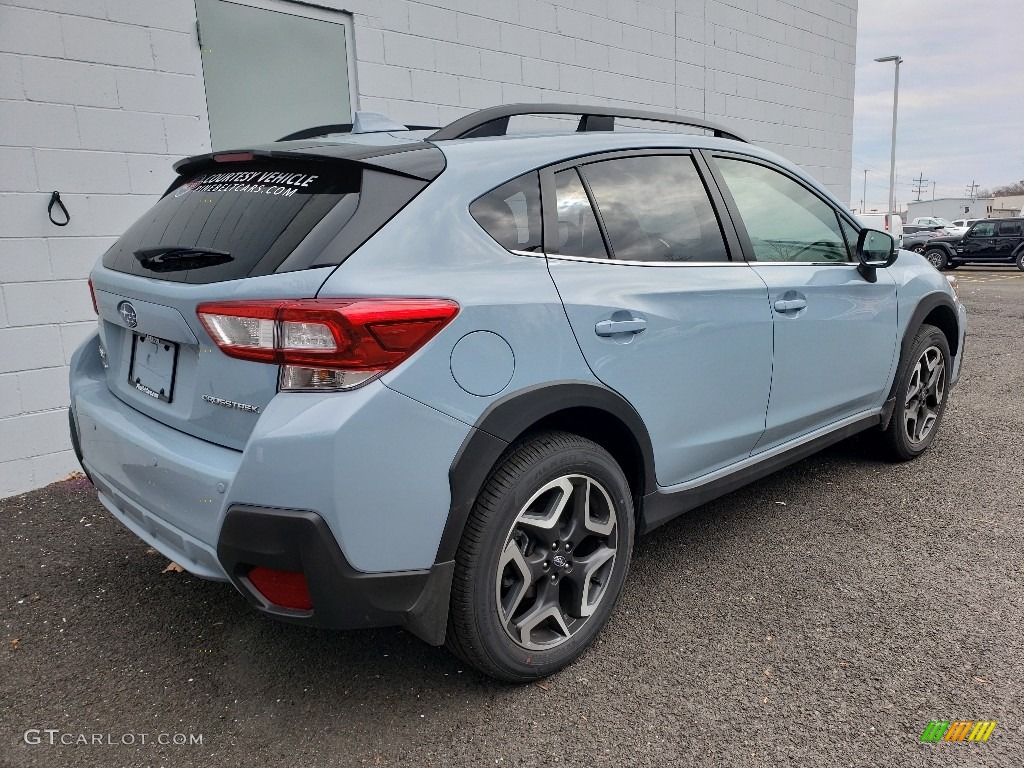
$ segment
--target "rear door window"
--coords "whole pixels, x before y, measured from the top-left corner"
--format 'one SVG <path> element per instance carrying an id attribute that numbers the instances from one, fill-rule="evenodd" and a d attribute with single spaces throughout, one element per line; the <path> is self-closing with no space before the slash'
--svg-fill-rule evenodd
<path id="1" fill-rule="evenodd" d="M 554 173 L 556 197 L 557 235 L 557 255 L 604 259 L 609 257 L 592 205 L 575 167 Z"/>
<path id="2" fill-rule="evenodd" d="M 318 163 L 235 163 L 196 174 L 167 194 L 126 232 L 103 257 L 104 266 L 119 271 L 161 279 L 192 283 L 208 283 L 274 272 L 308 234 L 336 206 L 343 204 L 342 218 L 351 217 L 359 200 L 361 171 L 357 165 Z"/>
<path id="3" fill-rule="evenodd" d="M 682 155 L 655 156 L 646 155 L 595 162 L 583 166 L 582 171 L 592 192 L 606 230 L 614 258 L 619 260 L 654 262 L 715 262 L 729 259 L 721 228 L 707 191 L 691 157 Z"/>

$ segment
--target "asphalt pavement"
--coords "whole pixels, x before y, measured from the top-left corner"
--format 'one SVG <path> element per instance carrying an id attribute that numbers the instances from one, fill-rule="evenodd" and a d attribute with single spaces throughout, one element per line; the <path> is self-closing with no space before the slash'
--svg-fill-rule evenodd
<path id="1" fill-rule="evenodd" d="M 253 613 L 232 587 L 179 573 L 104 512 L 87 480 L 71 480 L 0 502 L 0 761 L 2 766 L 535 766 L 1024 766 L 1024 294 L 1024 272 L 960 268 L 961 293 L 971 315 L 965 369 L 933 448 L 917 462 L 895 465 L 876 462 L 868 440 L 854 438 L 689 514 L 639 540 L 623 598 L 596 646 L 577 664 L 537 685 L 498 685 L 468 669 L 445 650 L 428 647 L 400 629 L 335 633 L 280 624 Z M 986 743 L 919 742 L 932 720 L 997 721 Z"/>

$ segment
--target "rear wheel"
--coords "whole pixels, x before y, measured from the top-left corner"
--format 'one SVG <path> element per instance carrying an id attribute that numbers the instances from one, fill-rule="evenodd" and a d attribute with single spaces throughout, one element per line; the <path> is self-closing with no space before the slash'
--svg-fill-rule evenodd
<path id="1" fill-rule="evenodd" d="M 1024 248 L 1017 255 L 1015 261 L 1016 265 L 1019 270 L 1024 271 Z"/>
<path id="2" fill-rule="evenodd" d="M 947 255 L 945 251 L 939 248 L 932 248 L 925 251 L 925 258 L 937 269 L 942 270 L 947 268 L 948 262 Z"/>
<path id="3" fill-rule="evenodd" d="M 615 460 L 596 443 L 565 432 L 546 432 L 526 440 L 507 451 L 476 501 L 456 557 L 447 642 L 455 653 L 482 672 L 507 681 L 522 682 L 548 676 L 578 658 L 594 640 L 611 613 L 628 571 L 634 532 L 633 506 L 629 484 Z"/>
<path id="4" fill-rule="evenodd" d="M 925 451 L 935 439 L 946 405 L 950 364 L 950 351 L 944 332 L 928 324 L 921 326 L 897 374 L 896 402 L 888 427 L 882 434 L 882 445 L 889 458 L 898 461 L 905 461 L 915 458 Z"/>

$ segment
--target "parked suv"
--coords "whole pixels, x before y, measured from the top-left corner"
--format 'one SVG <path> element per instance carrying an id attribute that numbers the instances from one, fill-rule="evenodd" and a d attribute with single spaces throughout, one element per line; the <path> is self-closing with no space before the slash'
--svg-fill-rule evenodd
<path id="1" fill-rule="evenodd" d="M 229 581 L 261 612 L 287 621 L 338 628 L 399 625 L 498 678 L 520 682 L 548 675 L 580 656 L 608 620 L 627 575 L 634 538 L 686 511 L 859 431 L 873 430 L 881 456 L 912 460 L 932 444 L 961 367 L 966 315 L 950 283 L 918 255 L 894 250 L 891 236 L 861 227 L 843 205 L 800 169 L 717 125 L 673 115 L 570 105 L 523 105 L 482 110 L 435 132 L 406 130 L 381 118 L 311 130 L 292 140 L 187 158 L 167 193 L 105 253 L 90 275 L 99 328 L 75 353 L 71 366 L 71 428 L 77 453 L 108 511 L 147 543 L 200 577 Z M 509 119 L 525 113 L 579 116 L 576 133 L 505 135 Z M 693 132 L 614 132 L 615 118 L 661 121 Z"/>
<path id="2" fill-rule="evenodd" d="M 954 269 L 962 264 L 974 263 L 987 264 L 1011 264 L 1024 272 L 1024 219 L 1018 218 L 988 219 L 976 221 L 962 236 L 935 237 L 926 243 L 924 255 L 937 269 Z"/>

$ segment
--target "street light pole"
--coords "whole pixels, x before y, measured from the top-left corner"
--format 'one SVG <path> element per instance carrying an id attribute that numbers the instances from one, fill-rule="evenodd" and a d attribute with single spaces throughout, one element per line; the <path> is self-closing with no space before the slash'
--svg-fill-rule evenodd
<path id="1" fill-rule="evenodd" d="M 890 62 L 895 62 L 895 74 L 892 131 L 891 148 L 890 180 L 889 197 L 889 214 L 895 214 L 895 167 L 897 122 L 899 79 L 899 67 L 903 60 L 900 56 L 896 55 L 877 58 L 874 60 L 881 63 Z"/>

